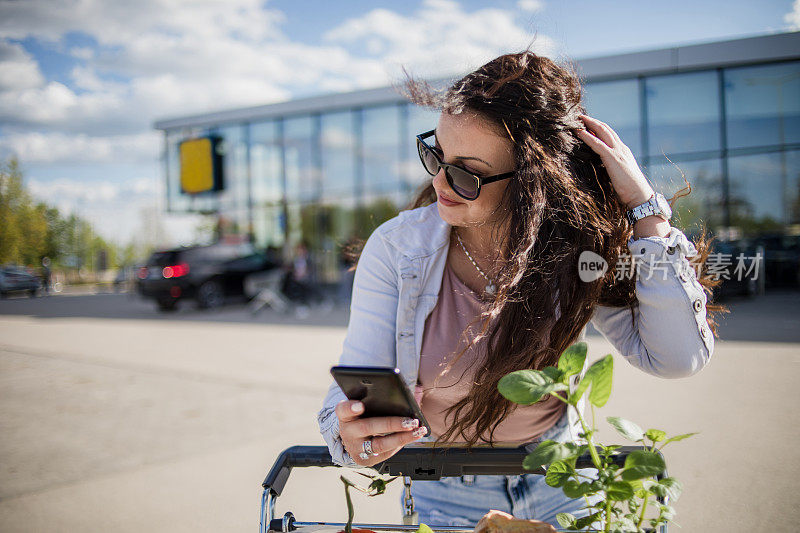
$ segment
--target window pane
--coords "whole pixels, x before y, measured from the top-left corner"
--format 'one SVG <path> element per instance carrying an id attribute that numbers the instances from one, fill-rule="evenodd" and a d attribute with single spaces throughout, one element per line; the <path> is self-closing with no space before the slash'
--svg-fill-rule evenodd
<path id="1" fill-rule="evenodd" d="M 639 93 L 637 80 L 620 80 L 622 81 L 588 83 L 585 87 L 585 105 L 588 115 L 608 123 L 631 150 L 635 157 L 639 158 L 641 154 L 641 142 Z"/>
<path id="2" fill-rule="evenodd" d="M 328 113 L 321 116 L 321 154 L 323 177 L 323 200 L 334 200 L 346 196 L 353 196 L 356 192 L 356 161 L 355 156 L 356 144 L 354 128 L 354 114 L 350 111 L 345 112 Z"/>
<path id="3" fill-rule="evenodd" d="M 734 148 L 783 144 L 800 142 L 800 62 L 743 68 L 725 70 L 725 88 L 728 146 Z"/>
<path id="4" fill-rule="evenodd" d="M 245 209 L 247 205 L 248 194 L 247 173 L 247 155 L 243 132 L 243 126 L 237 125 L 218 129 L 218 133 L 223 139 L 223 146 L 224 190 L 219 192 L 219 199 L 221 207 L 224 211 Z"/>
<path id="5" fill-rule="evenodd" d="M 649 130 L 649 151 L 651 155 L 704 151 L 720 149 L 720 121 L 717 74 L 712 71 L 646 78 L 647 109 Z"/>
<path id="6" fill-rule="evenodd" d="M 744 234 L 749 234 L 786 229 L 786 225 L 800 223 L 800 209 L 798 195 L 798 189 L 800 185 L 800 152 L 773 153 L 733 157 L 729 160 L 731 208 L 732 224 L 740 227 Z"/>
<path id="7" fill-rule="evenodd" d="M 396 105 L 385 107 L 363 109 L 363 148 L 364 182 L 363 190 L 365 195 L 394 193 L 400 190 L 400 164 L 399 160 L 400 146 L 400 108 Z"/>
<path id="8" fill-rule="evenodd" d="M 251 125 L 251 158 L 253 185 L 253 200 L 255 206 L 278 203 L 282 197 L 281 155 L 278 134 L 277 122 L 265 122 Z"/>
<path id="9" fill-rule="evenodd" d="M 291 202 L 312 200 L 316 198 L 319 184 L 314 166 L 312 137 L 313 129 L 313 121 L 311 117 L 300 117 L 285 120 L 284 139 L 287 183 L 287 201 Z"/>
<path id="10" fill-rule="evenodd" d="M 651 165 L 648 170 L 654 190 L 665 195 L 668 199 L 686 186 L 681 172 L 692 187 L 689 195 L 678 198 L 673 206 L 673 216 L 672 225 L 683 230 L 698 231 L 704 222 L 707 229 L 714 230 L 724 223 L 721 159 L 679 162 L 674 165 L 670 163 Z"/>
<path id="11" fill-rule="evenodd" d="M 346 244 L 355 234 L 355 223 L 356 201 L 355 197 L 337 199 L 329 204 L 317 206 L 317 215 L 319 219 L 319 232 L 321 232 L 321 238 L 318 242 L 318 247 L 316 257 L 320 280 L 327 283 L 338 283 L 344 272 L 345 265 L 343 260 L 342 251 Z"/>
<path id="12" fill-rule="evenodd" d="M 271 206 L 269 207 L 259 207 L 254 210 L 254 223 L 255 243 L 258 248 L 262 250 L 269 247 L 282 247 L 284 242 L 284 234 L 282 210 L 282 206 Z"/>

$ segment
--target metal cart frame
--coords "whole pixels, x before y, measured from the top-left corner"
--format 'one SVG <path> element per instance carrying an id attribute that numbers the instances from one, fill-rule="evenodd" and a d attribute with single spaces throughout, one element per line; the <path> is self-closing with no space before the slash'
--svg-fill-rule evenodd
<path id="1" fill-rule="evenodd" d="M 530 452 L 523 447 L 515 448 L 478 448 L 407 446 L 390 458 L 371 467 L 383 475 L 402 476 L 411 480 L 438 480 L 442 477 L 470 475 L 511 475 L 530 474 L 545 475 L 543 467 L 535 471 L 524 470 L 523 460 Z M 300 467 L 319 467 L 340 466 L 333 463 L 327 446 L 293 446 L 282 452 L 268 473 L 262 484 L 262 494 L 260 524 L 260 533 L 277 532 L 285 533 L 302 527 L 315 526 L 344 527 L 345 523 L 313 522 L 299 522 L 290 511 L 281 518 L 275 518 L 275 502 L 283 491 L 293 468 Z M 417 531 L 418 525 L 366 524 L 353 524 L 353 528 L 364 528 L 376 531 Z M 650 449 L 645 446 L 621 446 L 612 458 L 616 464 L 623 466 L 626 456 L 634 451 Z M 470 533 L 474 529 L 461 526 L 439 526 L 428 524 L 434 531 L 453 533 Z M 576 468 L 595 468 L 588 452 L 577 459 Z M 661 504 L 668 504 L 669 498 L 665 496 L 656 498 Z M 658 533 L 667 533 L 667 523 L 659 527 Z M 655 477 L 659 480 L 667 477 L 667 469 Z M 556 530 L 565 533 L 572 530 Z M 597 448 L 599 454 L 603 451 Z M 645 531 L 655 531 L 651 528 Z"/>

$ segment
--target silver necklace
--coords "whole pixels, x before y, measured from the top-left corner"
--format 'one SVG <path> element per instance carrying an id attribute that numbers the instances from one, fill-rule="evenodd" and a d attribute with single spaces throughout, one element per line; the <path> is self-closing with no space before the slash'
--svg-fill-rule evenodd
<path id="1" fill-rule="evenodd" d="M 490 295 L 494 295 L 496 291 L 496 286 L 493 280 L 490 279 L 480 268 L 467 250 L 457 232 L 458 231 L 453 230 L 456 236 L 459 244 L 462 249 L 470 261 L 482 277 L 486 279 L 487 283 L 484 291 Z"/>

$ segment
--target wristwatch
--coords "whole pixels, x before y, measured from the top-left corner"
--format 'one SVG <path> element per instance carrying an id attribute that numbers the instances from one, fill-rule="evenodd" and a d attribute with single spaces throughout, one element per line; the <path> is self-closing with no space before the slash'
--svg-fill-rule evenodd
<path id="1" fill-rule="evenodd" d="M 649 200 L 627 211 L 626 214 L 628 220 L 632 226 L 639 220 L 648 216 L 653 215 L 661 216 L 664 220 L 669 221 L 672 215 L 672 211 L 668 201 L 661 193 L 654 193 Z"/>

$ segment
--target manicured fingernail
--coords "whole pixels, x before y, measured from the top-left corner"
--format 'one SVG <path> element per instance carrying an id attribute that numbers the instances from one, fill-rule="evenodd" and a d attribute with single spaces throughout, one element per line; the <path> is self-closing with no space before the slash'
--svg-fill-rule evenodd
<path id="1" fill-rule="evenodd" d="M 404 418 L 401 423 L 402 427 L 407 429 L 419 427 L 419 421 L 416 419 L 408 418 Z"/>
<path id="2" fill-rule="evenodd" d="M 413 432 L 413 436 L 416 437 L 420 437 L 424 436 L 427 432 L 427 428 L 423 426 L 417 429 Z"/>
<path id="3" fill-rule="evenodd" d="M 359 402 L 356 402 L 351 405 L 352 412 L 359 413 L 363 412 L 364 408 L 363 403 Z"/>

